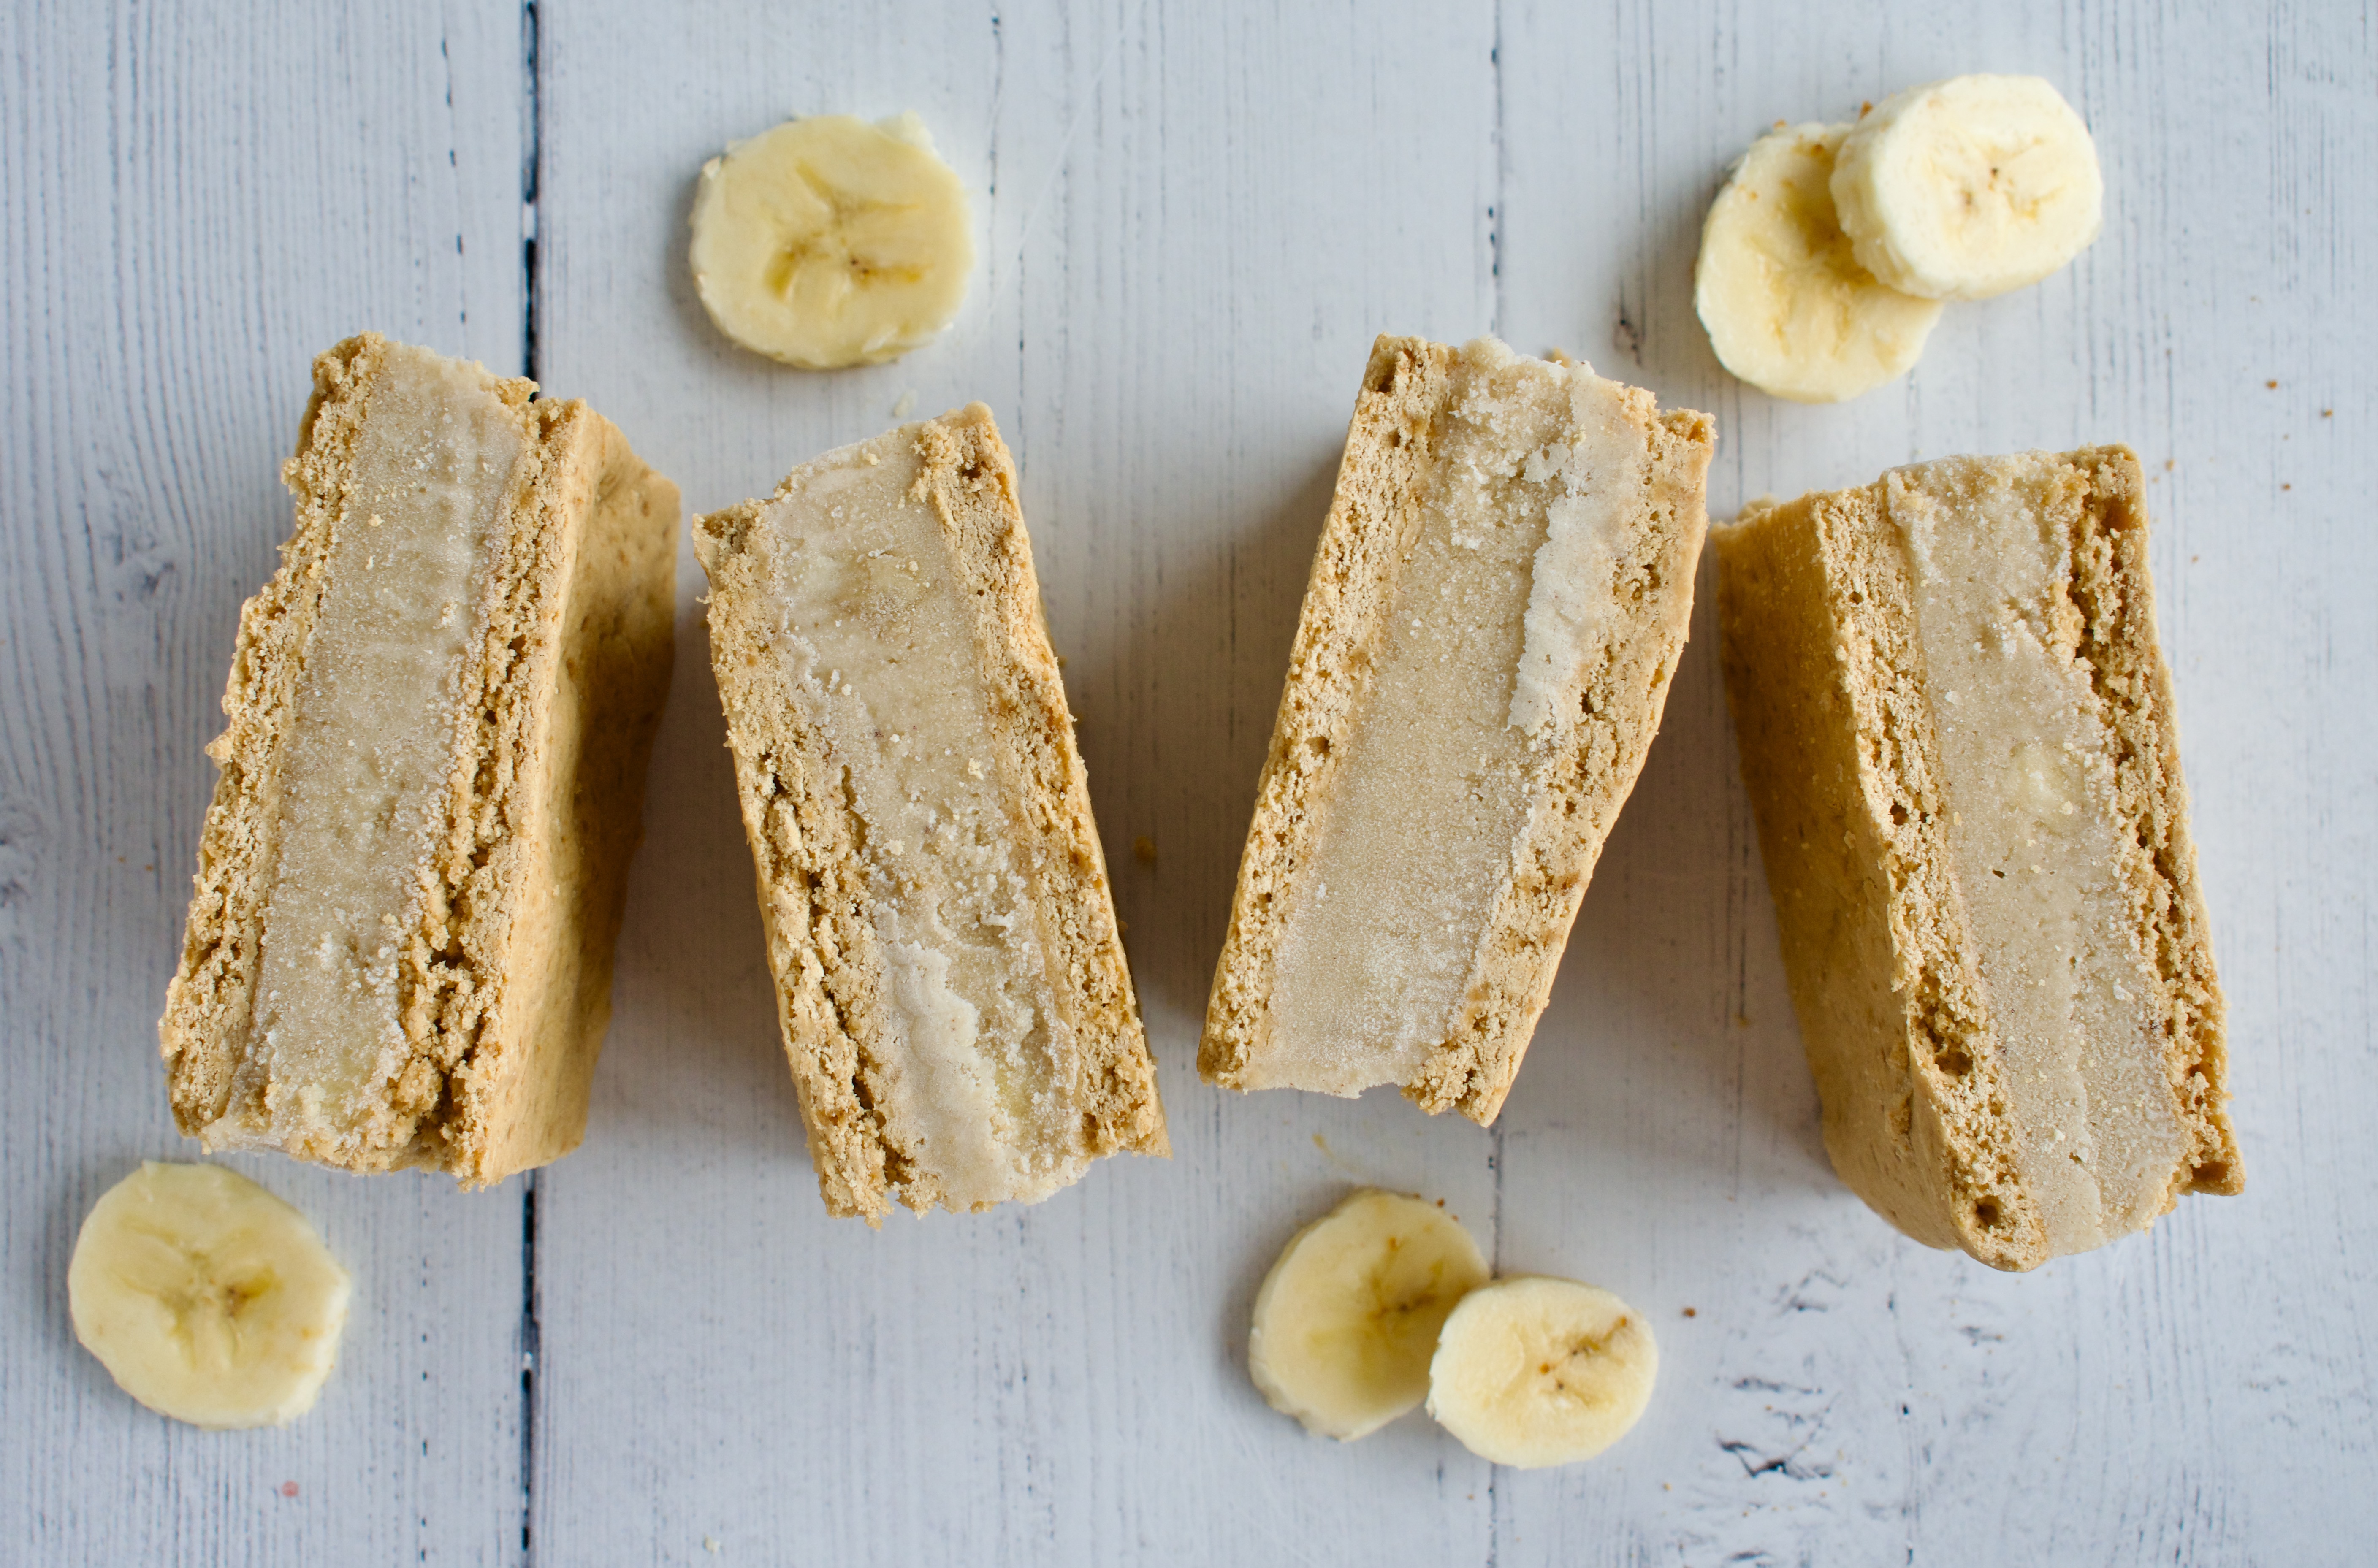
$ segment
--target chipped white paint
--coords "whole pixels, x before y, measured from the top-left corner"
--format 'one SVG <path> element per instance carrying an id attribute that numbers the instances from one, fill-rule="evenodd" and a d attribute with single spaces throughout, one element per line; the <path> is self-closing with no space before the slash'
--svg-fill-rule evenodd
<path id="1" fill-rule="evenodd" d="M 6 1280 L 0 1306 L 0 1538 L 35 1562 L 1342 1562 L 1635 1563 L 2344 1561 L 2378 1528 L 2373 1418 L 2371 915 L 2378 748 L 2363 721 L 2378 666 L 2378 562 L 2365 519 L 2378 322 L 2354 301 L 2377 245 L 2378 41 L 2339 7 L 2010 5 L 1918 18 L 1724 4 L 1453 6 L 683 5 L 543 0 L 533 78 L 517 6 L 452 0 L 439 11 L 284 6 L 216 25 L 146 8 L 19 5 L 7 24 L 0 138 L 6 356 L 0 401 L 0 986 Z M 701 508 L 765 493 L 792 463 L 921 411 L 989 401 L 1012 445 L 1172 1121 L 1172 1162 L 1113 1161 L 1037 1209 L 864 1227 L 825 1219 L 801 1155 L 687 560 L 679 666 L 586 1148 L 529 1182 L 471 1197 L 416 1176 L 352 1180 L 257 1156 L 237 1163 L 312 1213 L 358 1275 L 359 1311 L 322 1406 L 285 1433 L 200 1435 L 131 1407 L 70 1340 L 62 1276 L 80 1213 L 133 1160 L 176 1152 L 150 1044 L 210 772 L 203 759 L 238 603 L 270 569 L 307 355 L 362 325 L 523 369 L 523 221 L 537 237 L 537 369 L 555 392 L 590 397 Z M 1369 339 L 1382 329 L 1561 348 L 1719 420 L 1716 509 L 1951 452 L 2129 440 L 2155 473 L 2156 563 L 2237 1059 L 2247 1194 L 2187 1203 L 2150 1236 L 2012 1278 L 1898 1240 L 1825 1167 L 1724 719 L 1705 604 L 1643 779 L 1603 857 L 1543 1028 L 1497 1132 L 1421 1117 L 1397 1100 L 1210 1092 L 1189 1061 L 1305 570 Z M 1689 314 L 1697 221 L 1728 160 L 1773 120 L 1841 117 L 1901 85 L 1976 68 L 2048 75 L 2096 126 L 2109 183 L 2106 236 L 2042 287 L 1946 314 L 1915 377 L 1840 409 L 1777 404 L 1723 378 Z M 1340 1449 L 1267 1412 L 1245 1381 L 1240 1344 L 1255 1285 L 1280 1241 L 1356 1180 L 1444 1194 L 1510 1268 L 1566 1272 L 1617 1288 L 1661 1327 L 1663 1384 L 1642 1428 L 1593 1466 L 1523 1476 L 1480 1466 L 1416 1416 Z M 717 339 L 683 274 L 684 212 L 703 158 L 791 112 L 911 109 L 977 193 L 983 268 L 951 337 L 894 365 L 823 377 L 784 371 Z M 534 129 L 542 178 L 524 213 L 521 173 Z"/>

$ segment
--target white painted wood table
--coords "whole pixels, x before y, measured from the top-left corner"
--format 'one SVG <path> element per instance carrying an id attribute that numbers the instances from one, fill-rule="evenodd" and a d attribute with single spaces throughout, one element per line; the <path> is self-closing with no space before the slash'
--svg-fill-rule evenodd
<path id="1" fill-rule="evenodd" d="M 1039 3 L 250 5 L 10 3 L 0 77 L 6 372 L 0 381 L 0 1562 L 37 1563 L 2348 1563 L 2378 1535 L 2372 906 L 2378 560 L 2372 535 L 2378 33 L 2370 6 L 2009 3 L 1914 15 L 1859 6 Z M 591 1127 L 579 1154 L 484 1195 L 414 1175 L 357 1180 L 271 1157 L 234 1162 L 314 1215 L 359 1280 L 342 1364 L 317 1411 L 287 1430 L 207 1435 L 138 1408 L 72 1341 L 63 1276 L 84 1210 L 139 1157 L 188 1157 L 166 1114 L 152 1030 L 179 935 L 235 615 L 289 525 L 279 479 L 317 350 L 368 326 L 589 397 L 702 509 L 765 492 L 791 463 L 919 412 L 985 399 L 1013 444 L 1171 1122 L 1172 1161 L 1117 1160 L 1038 1208 L 864 1226 L 826 1219 L 800 1147 L 687 554 L 678 655 Z M 1565 348 L 1718 420 L 1712 512 L 1946 453 L 2130 441 L 2154 472 L 2155 560 L 2231 1025 L 2246 1195 L 2186 1203 L 2150 1236 L 2015 1278 L 1902 1240 L 1845 1191 L 1824 1161 L 1702 607 L 1651 760 L 1600 867 L 1526 1071 L 1493 1131 L 1372 1096 L 1227 1095 L 1195 1077 L 1195 1035 L 1311 549 L 1369 340 L 1382 329 Z M 2036 290 L 1949 312 L 1913 377 L 1844 407 L 1781 405 L 1722 375 L 1689 305 L 1698 221 L 1729 159 L 1774 120 L 1840 119 L 1897 87 L 1970 69 L 2045 73 L 2095 126 L 2111 191 L 2104 238 Z M 1504 1267 L 1603 1282 L 1653 1315 L 1666 1362 L 1646 1422 L 1597 1464 L 1526 1475 L 1487 1467 L 1417 1415 L 1341 1448 L 1268 1411 L 1243 1375 L 1252 1290 L 1285 1236 L 1357 1181 L 1446 1196 Z M 681 257 L 691 180 L 705 155 L 793 112 L 921 113 L 977 197 L 983 263 L 949 337 L 895 365 L 828 377 L 785 371 L 726 345 L 701 316 Z"/>

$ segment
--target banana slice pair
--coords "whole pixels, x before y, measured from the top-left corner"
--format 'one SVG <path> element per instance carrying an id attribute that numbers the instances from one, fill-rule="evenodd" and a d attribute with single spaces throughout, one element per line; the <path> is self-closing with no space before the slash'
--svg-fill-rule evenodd
<path id="1" fill-rule="evenodd" d="M 875 125 L 839 114 L 790 120 L 705 163 L 693 208 L 691 262 L 698 294 L 715 325 L 734 341 L 799 367 L 826 369 L 890 360 L 925 342 L 954 320 L 965 296 L 975 256 L 967 197 L 957 175 L 939 157 L 922 123 L 911 113 Z"/>
<path id="2" fill-rule="evenodd" d="M 1569 1463 L 1597 1454 L 1631 1428 L 1646 1407 L 1657 1370 L 1657 1349 L 1648 1325 L 1609 1292 L 1563 1280 L 1521 1275 L 1493 1282 L 1474 1239 L 1440 1204 L 1368 1189 L 1357 1192 L 1291 1239 L 1259 1289 L 1249 1342 L 1249 1372 L 1270 1404 L 1317 1433 L 1351 1442 L 1422 1404 L 1468 1448 L 1493 1462 L 1531 1468 Z"/>
<path id="3" fill-rule="evenodd" d="M 1695 306 L 1726 369 L 1776 397 L 1809 402 L 1841 401 L 1904 374 L 1915 363 L 1945 300 L 1979 300 L 2041 281 L 2095 240 L 2102 221 L 2103 181 L 2086 125 L 2048 82 L 2036 77 L 1965 76 L 1906 90 L 1867 112 L 1855 126 L 1783 126 L 1753 144 L 1711 207 L 1696 269 Z"/>
<path id="4" fill-rule="evenodd" d="M 246 1178 L 220 1166 L 149 1163 L 121 1181 L 98 1202 L 81 1227 L 67 1275 L 70 1314 L 78 1336 L 132 1397 L 162 1414 L 206 1429 L 237 1429 L 285 1424 L 311 1407 L 333 1366 L 349 1304 L 350 1280 L 301 1213 Z"/>

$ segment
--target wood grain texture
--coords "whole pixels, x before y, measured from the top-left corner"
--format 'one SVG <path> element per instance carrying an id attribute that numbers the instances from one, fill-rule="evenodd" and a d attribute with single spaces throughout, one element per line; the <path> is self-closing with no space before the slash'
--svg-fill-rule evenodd
<path id="1" fill-rule="evenodd" d="M 522 341 L 520 181 L 523 101 L 516 11 L 486 6 L 366 11 L 277 5 L 222 15 L 126 6 L 11 7 L 0 102 L 5 189 L 6 374 L 0 377 L 0 1007 L 9 1091 L 0 1113 L 6 1279 L 0 1299 L 0 1558 L 30 1562 L 499 1562 L 517 1551 L 523 1510 L 519 1336 L 523 1292 L 521 1188 L 474 1197 L 417 1175 L 361 1179 L 260 1155 L 230 1160 L 312 1216 L 356 1279 L 355 1305 L 337 1374 L 313 1414 L 286 1430 L 214 1435 L 140 1409 L 73 1342 L 64 1273 L 89 1204 L 141 1158 L 198 1158 L 170 1120 L 155 1035 L 214 774 L 200 748 L 216 732 L 239 605 L 268 576 L 293 515 L 278 466 L 294 448 L 315 353 L 366 326 L 517 371 Z"/>
<path id="2" fill-rule="evenodd" d="M 41 1561 L 433 1562 L 2328 1562 L 2378 1533 L 2372 936 L 2378 823 L 2378 554 L 2366 525 L 2378 317 L 2354 298 L 2377 257 L 2378 27 L 2367 6 L 2015 4 L 1926 17 L 1708 1 L 1293 7 L 1100 0 L 772 6 L 543 0 L 532 98 L 517 7 L 450 0 L 442 11 L 205 17 L 20 5 L 0 66 L 7 377 L 0 387 L 0 1017 L 13 1091 L 0 1119 L 8 1281 L 0 1301 L 0 1525 Z M 801 1150 L 688 555 L 680 561 L 678 660 L 586 1145 L 534 1180 L 534 1280 L 523 1280 L 522 1181 L 487 1196 L 240 1161 L 320 1220 L 366 1300 L 322 1408 L 288 1432 L 224 1439 L 172 1428 L 117 1395 L 66 1328 L 62 1275 L 80 1214 L 132 1158 L 174 1153 L 150 1032 L 175 940 L 235 607 L 270 568 L 306 355 L 362 325 L 522 368 L 522 172 L 535 135 L 536 371 L 555 394 L 589 397 L 699 510 L 759 494 L 815 452 L 980 397 L 1011 443 L 1172 1130 L 1172 1161 L 1114 1160 L 1037 1209 L 859 1226 L 825 1218 Z M 1194 1077 L 1195 1039 L 1311 551 L 1371 336 L 1496 331 L 1526 353 L 1558 346 L 1719 421 L 1711 513 L 1948 453 L 2128 441 L 2148 462 L 2160 607 L 2230 1024 L 2245 1195 L 2189 1201 L 2150 1235 L 2014 1278 L 1899 1239 L 1826 1167 L 1718 680 L 1708 588 L 1648 766 L 1602 860 L 1534 1047 L 1496 1129 L 1423 1117 L 1398 1098 L 1220 1094 Z M 1689 305 L 1699 221 L 1729 161 L 1774 119 L 1836 118 L 1911 82 L 1983 68 L 2048 75 L 2096 127 L 2110 191 L 2106 234 L 2074 267 L 2029 291 L 1947 312 L 1912 377 L 1836 409 L 1775 403 L 1722 375 Z M 1569 1274 L 1616 1288 L 1659 1326 L 1665 1364 L 1644 1426 L 1593 1466 L 1522 1475 L 1481 1465 L 1417 1415 L 1340 1448 L 1267 1411 L 1243 1375 L 1253 1290 L 1285 1237 L 1358 1181 L 1446 1196 L 1507 1268 Z M 982 267 L 952 334 L 895 365 L 823 377 L 779 369 L 715 334 L 684 272 L 685 215 L 702 159 L 792 112 L 920 113 L 976 197 Z"/>

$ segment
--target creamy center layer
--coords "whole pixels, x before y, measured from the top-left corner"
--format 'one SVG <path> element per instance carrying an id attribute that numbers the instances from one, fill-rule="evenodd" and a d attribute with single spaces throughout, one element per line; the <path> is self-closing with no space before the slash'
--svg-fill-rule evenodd
<path id="1" fill-rule="evenodd" d="M 2159 1214 L 2183 1144 L 2165 1077 L 2146 973 L 2119 870 L 2122 828 L 2116 808 L 2113 749 L 2092 697 L 2090 670 L 2071 650 L 2078 617 L 2067 596 L 2083 493 L 2057 459 L 2037 454 L 2016 460 L 1950 459 L 1888 476 L 1888 508 L 1905 542 L 1915 586 L 1916 630 L 1928 672 L 1949 822 L 1950 854 L 1980 954 L 1981 977 L 1998 1033 L 2005 1090 L 2021 1134 L 2019 1171 L 2041 1207 L 2053 1252 L 2073 1252 L 2145 1227 Z"/>
<path id="2" fill-rule="evenodd" d="M 887 1081 L 889 1120 L 911 1135 L 904 1150 L 956 1208 L 1039 1200 L 1076 1178 L 1084 1164 L 1062 1131 L 1071 1125 L 1075 1041 L 1050 990 L 1028 855 L 1019 845 L 1019 809 L 998 765 L 975 648 L 973 609 L 952 571 L 943 527 L 930 502 L 907 496 L 920 471 L 912 436 L 895 434 L 819 459 L 788 480 L 790 492 L 763 513 L 761 542 L 776 596 L 774 643 L 840 769 L 857 818 L 894 1047 L 878 1065 Z"/>
<path id="3" fill-rule="evenodd" d="M 500 401 L 486 372 L 407 345 L 388 345 L 352 456 L 351 486 L 323 567 L 327 583 L 297 692 L 280 806 L 280 851 L 263 928 L 254 1034 L 243 1074 L 262 1076 L 272 1141 L 296 1147 L 347 1142 L 381 1105 L 411 1053 L 398 1017 L 397 964 L 405 939 L 423 913 L 425 858 L 443 833 L 462 668 L 484 635 L 483 571 L 499 545 L 507 498 L 528 444 L 516 413 Z"/>
<path id="4" fill-rule="evenodd" d="M 1436 435 L 1433 476 L 1388 608 L 1374 679 L 1347 722 L 1333 781 L 1312 806 L 1320 818 L 1311 861 L 1294 887 L 1275 964 L 1269 1047 L 1250 1059 L 1245 1083 L 1352 1095 L 1375 1084 L 1407 1082 L 1454 1033 L 1494 904 L 1514 872 L 1515 854 L 1536 801 L 1527 760 L 1568 712 L 1615 630 L 1615 586 L 1649 460 L 1615 386 L 1586 369 L 1522 359 L 1488 339 L 1464 348 L 1456 369 L 1455 396 Z"/>

